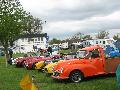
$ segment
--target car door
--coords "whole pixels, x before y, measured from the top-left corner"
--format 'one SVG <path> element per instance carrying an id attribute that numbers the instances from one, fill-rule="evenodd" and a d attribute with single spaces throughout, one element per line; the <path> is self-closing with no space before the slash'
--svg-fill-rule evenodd
<path id="1" fill-rule="evenodd" d="M 104 72 L 103 60 L 102 59 L 100 56 L 99 50 L 98 49 L 94 49 L 96 50 L 90 51 L 91 55 L 91 57 L 89 61 L 90 61 L 90 62 L 94 67 L 96 71 L 96 74 L 103 74 Z"/>

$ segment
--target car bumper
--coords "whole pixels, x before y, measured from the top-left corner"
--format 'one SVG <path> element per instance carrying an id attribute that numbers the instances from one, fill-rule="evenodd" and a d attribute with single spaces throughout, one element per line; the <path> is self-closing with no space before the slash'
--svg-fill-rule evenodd
<path id="1" fill-rule="evenodd" d="M 22 64 L 20 63 L 15 63 L 16 67 L 22 67 Z"/>
<path id="2" fill-rule="evenodd" d="M 28 69 L 32 69 L 32 64 L 25 64 L 25 66 L 24 67 Z"/>
<path id="3" fill-rule="evenodd" d="M 61 73 L 57 72 L 53 72 L 52 78 L 59 79 L 67 79 L 70 78 L 66 76 Z"/>
<path id="4" fill-rule="evenodd" d="M 45 73 L 49 74 L 53 74 L 53 71 L 51 69 L 45 68 L 44 69 Z"/>
<path id="5" fill-rule="evenodd" d="M 54 76 L 52 74 L 52 78 L 57 79 L 68 79 L 70 77 L 66 77 Z"/>

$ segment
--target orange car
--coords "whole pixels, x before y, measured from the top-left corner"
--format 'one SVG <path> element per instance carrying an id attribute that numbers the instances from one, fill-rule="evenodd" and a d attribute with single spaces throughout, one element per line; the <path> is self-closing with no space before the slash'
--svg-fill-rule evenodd
<path id="1" fill-rule="evenodd" d="M 73 82 L 79 82 L 83 80 L 83 78 L 90 76 L 93 76 L 101 74 L 115 73 L 116 69 L 118 65 L 119 63 L 120 65 L 120 60 L 119 56 L 118 58 L 111 58 L 113 59 L 109 58 L 105 59 L 104 56 L 103 50 L 99 45 L 95 45 L 95 46 L 86 47 L 78 51 L 77 55 L 78 59 L 73 59 L 58 63 L 58 64 L 54 66 L 53 71 L 54 72 L 52 76 L 52 78 L 61 79 L 68 79 L 72 81 Z"/>

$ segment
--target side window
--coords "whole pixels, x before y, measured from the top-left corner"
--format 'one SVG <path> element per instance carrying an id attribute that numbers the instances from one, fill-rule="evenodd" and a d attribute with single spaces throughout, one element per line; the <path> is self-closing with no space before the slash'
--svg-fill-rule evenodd
<path id="1" fill-rule="evenodd" d="M 105 44 L 105 41 L 103 41 L 103 44 Z"/>
<path id="2" fill-rule="evenodd" d="M 91 58 L 92 52 L 91 51 L 87 54 L 86 59 L 87 59 Z"/>
<path id="3" fill-rule="evenodd" d="M 100 57 L 98 49 L 94 49 L 96 50 L 91 51 L 91 58 L 96 58 Z"/>
<path id="4" fill-rule="evenodd" d="M 98 44 L 98 41 L 96 41 L 96 44 Z"/>
<path id="5" fill-rule="evenodd" d="M 43 41 L 43 37 L 41 37 L 41 41 Z"/>

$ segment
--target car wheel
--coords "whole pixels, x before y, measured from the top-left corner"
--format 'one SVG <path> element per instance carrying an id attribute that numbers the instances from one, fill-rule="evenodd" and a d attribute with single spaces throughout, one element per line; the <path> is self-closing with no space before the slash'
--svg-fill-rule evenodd
<path id="1" fill-rule="evenodd" d="M 84 76 L 83 77 L 83 73 L 77 70 L 73 71 L 70 73 L 70 74 L 69 78 L 71 82 L 77 83 L 82 81 Z"/>

